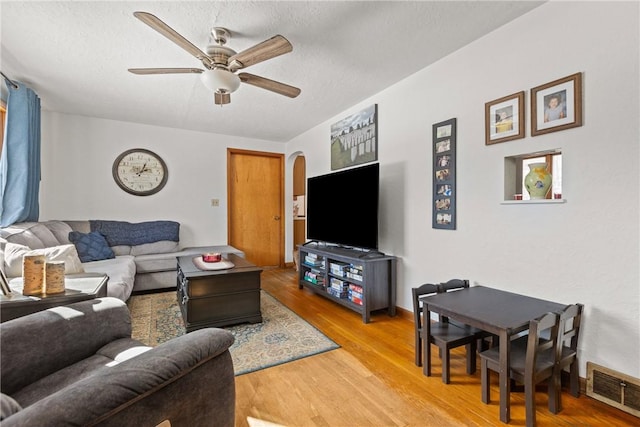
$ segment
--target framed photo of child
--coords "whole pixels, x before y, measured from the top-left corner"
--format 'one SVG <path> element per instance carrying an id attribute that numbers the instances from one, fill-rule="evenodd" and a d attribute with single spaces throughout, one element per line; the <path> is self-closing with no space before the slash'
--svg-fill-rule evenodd
<path id="1" fill-rule="evenodd" d="M 488 145 L 518 139 L 524 138 L 525 132 L 524 98 L 525 93 L 522 91 L 485 103 L 485 144 Z"/>
<path id="2" fill-rule="evenodd" d="M 563 130 L 570 128 L 582 126 L 582 73 L 577 73 L 531 89 L 531 132 L 532 136 Z"/>

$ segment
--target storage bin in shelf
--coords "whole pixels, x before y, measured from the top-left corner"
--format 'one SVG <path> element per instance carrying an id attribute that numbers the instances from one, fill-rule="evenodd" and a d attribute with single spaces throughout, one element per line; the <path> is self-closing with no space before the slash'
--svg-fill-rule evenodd
<path id="1" fill-rule="evenodd" d="M 304 260 L 299 273 L 299 289 L 306 288 L 320 295 L 361 314 L 364 323 L 368 323 L 372 311 L 386 309 L 390 316 L 394 316 L 396 312 L 396 257 L 374 252 L 367 252 L 359 250 L 321 244 L 310 244 L 299 246 L 300 259 Z M 319 284 L 309 281 L 308 277 L 316 280 Z M 319 260 L 325 261 L 320 268 Z M 311 261 L 313 265 L 307 265 L 307 260 Z"/>

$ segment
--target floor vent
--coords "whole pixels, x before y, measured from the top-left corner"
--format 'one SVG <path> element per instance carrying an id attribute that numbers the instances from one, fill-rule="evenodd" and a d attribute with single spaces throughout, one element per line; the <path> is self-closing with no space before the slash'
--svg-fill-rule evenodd
<path id="1" fill-rule="evenodd" d="M 636 416 L 640 418 L 640 380 L 598 365 L 591 362 L 587 362 L 587 387 L 586 394 L 591 397 Z"/>

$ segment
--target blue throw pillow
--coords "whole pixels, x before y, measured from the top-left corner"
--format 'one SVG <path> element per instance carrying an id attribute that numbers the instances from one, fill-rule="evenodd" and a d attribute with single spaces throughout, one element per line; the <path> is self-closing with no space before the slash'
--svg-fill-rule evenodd
<path id="1" fill-rule="evenodd" d="M 69 239 L 75 246 L 81 261 L 84 262 L 96 261 L 115 258 L 115 255 L 104 236 L 100 233 L 95 231 L 88 233 L 83 233 L 75 231 L 69 232 Z"/>

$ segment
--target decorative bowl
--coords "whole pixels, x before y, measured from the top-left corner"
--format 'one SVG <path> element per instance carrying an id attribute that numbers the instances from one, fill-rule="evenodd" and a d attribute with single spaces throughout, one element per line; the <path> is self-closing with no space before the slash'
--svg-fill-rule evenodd
<path id="1" fill-rule="evenodd" d="M 212 263 L 221 261 L 222 257 L 223 256 L 219 253 L 206 253 L 202 255 L 202 258 L 204 262 Z"/>

